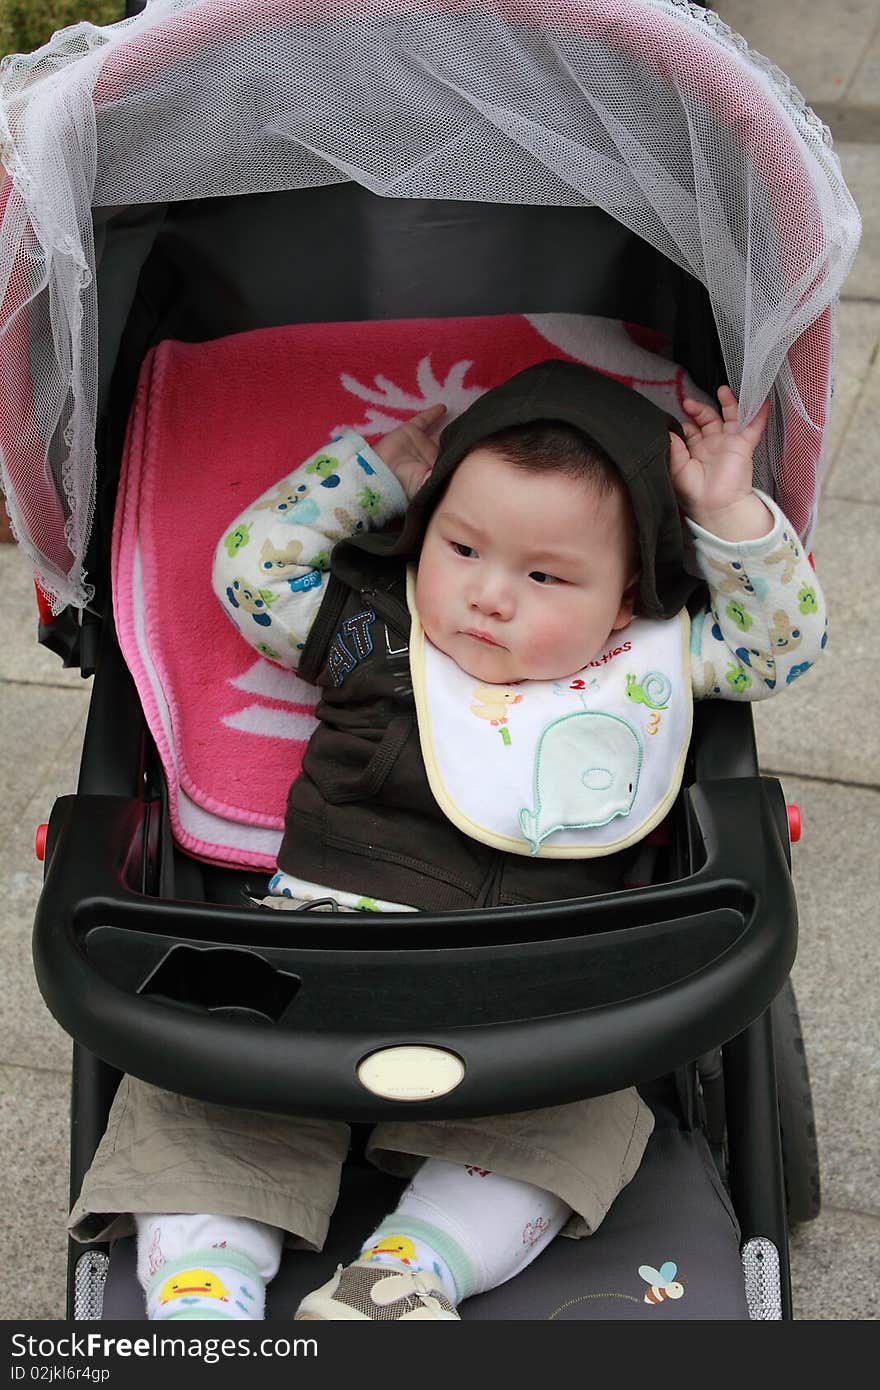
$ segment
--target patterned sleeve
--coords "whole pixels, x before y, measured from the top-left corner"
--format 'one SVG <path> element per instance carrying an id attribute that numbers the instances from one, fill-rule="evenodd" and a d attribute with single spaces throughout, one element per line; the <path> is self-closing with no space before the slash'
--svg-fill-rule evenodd
<path id="1" fill-rule="evenodd" d="M 296 669 L 310 629 L 324 596 L 330 553 L 335 542 L 363 530 L 377 529 L 406 510 L 405 494 L 391 471 L 360 436 L 351 431 L 324 447 L 250 504 L 224 533 L 215 552 L 211 583 L 217 598 L 245 640 L 262 655 L 288 669 Z"/>
<path id="2" fill-rule="evenodd" d="M 758 701 L 784 690 L 811 667 L 827 643 L 827 619 L 824 599 L 812 566 L 793 527 L 771 499 L 759 492 L 775 520 L 770 534 L 757 540 L 737 543 L 722 541 L 689 520 L 698 566 L 710 589 L 708 607 L 693 619 L 691 631 L 691 666 L 695 697 Z"/>

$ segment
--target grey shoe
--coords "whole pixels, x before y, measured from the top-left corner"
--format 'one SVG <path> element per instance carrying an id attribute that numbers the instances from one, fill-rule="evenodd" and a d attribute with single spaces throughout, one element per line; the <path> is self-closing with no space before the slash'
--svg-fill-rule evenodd
<path id="1" fill-rule="evenodd" d="M 367 1262 L 357 1262 L 346 1267 L 339 1266 L 335 1274 L 327 1283 L 304 1298 L 296 1311 L 295 1320 L 460 1320 L 457 1311 L 443 1290 L 441 1282 L 433 1273 L 402 1271 Z"/>

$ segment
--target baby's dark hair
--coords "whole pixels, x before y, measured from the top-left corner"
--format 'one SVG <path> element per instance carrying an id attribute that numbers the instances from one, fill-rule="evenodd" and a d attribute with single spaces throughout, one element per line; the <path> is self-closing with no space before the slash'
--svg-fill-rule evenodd
<path id="1" fill-rule="evenodd" d="M 481 440 L 479 446 L 499 455 L 518 468 L 534 472 L 558 472 L 594 487 L 600 496 L 616 493 L 622 496 L 626 503 L 631 570 L 634 574 L 640 568 L 640 551 L 637 525 L 628 490 L 620 472 L 604 450 L 586 433 L 564 421 L 547 419 L 507 427 Z"/>

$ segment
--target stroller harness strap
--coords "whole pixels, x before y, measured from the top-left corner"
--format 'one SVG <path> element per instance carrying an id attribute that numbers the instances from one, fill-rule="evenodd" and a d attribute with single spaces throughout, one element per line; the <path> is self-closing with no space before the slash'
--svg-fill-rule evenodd
<path id="1" fill-rule="evenodd" d="M 686 611 L 668 621 L 637 618 L 580 671 L 560 680 L 526 680 L 508 686 L 483 684 L 463 671 L 426 638 L 414 602 L 414 570 L 408 574 L 408 600 L 412 617 L 410 661 L 422 754 L 431 791 L 444 815 L 464 833 L 493 848 L 514 854 L 572 859 L 606 855 L 625 848 L 646 836 L 667 814 L 679 790 L 691 734 L 693 702 L 688 653 L 690 624 Z"/>

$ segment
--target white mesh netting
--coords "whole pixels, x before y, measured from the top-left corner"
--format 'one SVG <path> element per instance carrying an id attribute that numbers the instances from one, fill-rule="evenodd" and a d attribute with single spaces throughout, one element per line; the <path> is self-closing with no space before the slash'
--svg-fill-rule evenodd
<path id="1" fill-rule="evenodd" d="M 90 592 L 83 564 L 94 508 L 98 323 L 91 207 L 198 198 L 356 181 L 383 196 L 600 206 L 708 286 L 729 377 L 748 419 L 775 385 L 774 417 L 757 468 L 757 482 L 776 493 L 803 537 L 811 530 L 823 458 L 837 297 L 858 243 L 860 222 L 825 129 L 785 78 L 712 14 L 682 0 L 300 0 L 150 0 L 143 14 L 109 27 L 75 24 L 30 56 L 7 58 L 0 67 L 0 156 L 9 175 L 0 199 L 0 438 L 3 480 L 14 530 L 54 607 L 84 604 Z"/>

